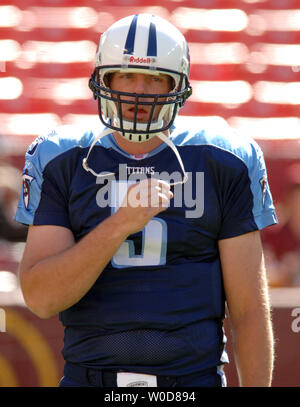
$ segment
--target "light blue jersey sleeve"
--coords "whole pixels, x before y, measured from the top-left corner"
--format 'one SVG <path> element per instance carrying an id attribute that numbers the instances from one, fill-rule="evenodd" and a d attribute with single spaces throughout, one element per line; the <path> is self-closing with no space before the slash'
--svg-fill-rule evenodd
<path id="1" fill-rule="evenodd" d="M 36 138 L 28 148 L 25 155 L 25 164 L 22 179 L 23 179 L 21 192 L 15 216 L 16 221 L 23 224 L 30 225 L 34 224 L 35 215 L 40 202 L 41 196 L 43 189 L 43 184 L 46 176 L 45 169 L 50 162 L 69 150 L 76 147 L 88 147 L 94 137 L 94 133 L 91 131 L 84 132 L 83 129 L 77 129 L 72 126 L 61 126 L 46 135 Z M 60 193 L 57 187 L 53 185 L 52 189 L 53 193 L 48 197 L 50 206 L 52 204 L 58 224 L 67 226 L 66 215 L 62 209 L 63 205 L 59 207 Z"/>
<path id="2" fill-rule="evenodd" d="M 172 135 L 173 142 L 178 146 L 191 145 L 195 145 L 206 147 L 210 149 L 216 168 L 224 168 L 224 173 L 222 174 L 223 186 L 224 190 L 231 190 L 231 193 L 226 194 L 226 205 L 224 211 L 224 229 L 220 236 L 243 233 L 255 229 L 261 229 L 267 226 L 277 223 L 277 219 L 271 192 L 269 186 L 265 162 L 262 150 L 255 140 L 238 134 L 229 126 L 224 124 L 221 126 L 215 126 L 207 127 L 203 130 L 187 131 L 179 128 Z"/>
<path id="3" fill-rule="evenodd" d="M 277 219 L 274 205 L 269 185 L 264 157 L 261 149 L 255 141 L 250 142 L 251 149 L 251 153 L 245 158 L 245 162 L 248 168 L 248 172 L 251 183 L 251 189 L 253 196 L 253 216 L 258 227 L 259 230 L 267 226 L 277 223 Z"/>

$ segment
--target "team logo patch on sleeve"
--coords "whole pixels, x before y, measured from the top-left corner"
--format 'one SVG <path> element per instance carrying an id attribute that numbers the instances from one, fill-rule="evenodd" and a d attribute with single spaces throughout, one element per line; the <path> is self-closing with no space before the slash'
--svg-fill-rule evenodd
<path id="1" fill-rule="evenodd" d="M 26 154 L 33 156 L 39 144 L 44 141 L 46 137 L 42 136 L 39 136 L 34 140 L 28 148 L 26 152 Z M 54 132 L 50 133 L 49 138 L 52 135 L 54 135 Z"/>
<path id="2" fill-rule="evenodd" d="M 22 177 L 23 181 L 23 200 L 25 208 L 27 209 L 29 204 L 30 188 L 30 186 L 32 182 L 34 179 L 34 177 L 29 175 L 28 172 L 28 170 L 25 170 Z"/>
<path id="3" fill-rule="evenodd" d="M 263 176 L 260 180 L 260 182 L 259 180 L 261 186 L 262 192 L 262 204 L 264 207 L 265 201 L 265 199 L 267 187 L 267 181 L 265 176 Z"/>

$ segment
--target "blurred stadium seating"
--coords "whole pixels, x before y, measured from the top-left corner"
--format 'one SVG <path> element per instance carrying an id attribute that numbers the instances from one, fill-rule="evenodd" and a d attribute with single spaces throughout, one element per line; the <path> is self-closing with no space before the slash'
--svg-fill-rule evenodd
<path id="1" fill-rule="evenodd" d="M 97 125 L 96 105 L 87 86 L 88 80 L 93 68 L 93 60 L 99 36 L 114 21 L 124 16 L 141 12 L 150 12 L 168 19 L 181 30 L 189 42 L 191 58 L 191 81 L 194 91 L 192 96 L 181 111 L 181 117 L 201 116 L 204 122 L 217 123 L 222 117 L 241 134 L 253 136 L 263 149 L 268 167 L 269 178 L 275 202 L 279 202 L 285 182 L 284 167 L 300 159 L 300 0 L 184 0 L 87 0 L 83 2 L 76 0 L 2 0 L 0 7 L 0 138 L 10 164 L 22 170 L 26 148 L 36 136 L 60 124 L 82 124 Z M 25 309 L 17 282 L 7 276 L 0 281 L 0 304 L 7 318 L 7 331 L 0 334 L 0 385 L 22 386 L 55 385 L 61 374 L 62 362 L 60 354 L 62 333 L 58 320 L 40 321 Z M 22 244 L 4 242 L 0 249 L 0 268 L 16 275 Z M 294 370 L 283 369 L 277 373 L 275 385 L 296 385 L 295 376 L 300 367 L 299 355 L 294 360 Z M 291 321 L 290 308 L 298 305 L 290 301 L 274 316 L 280 333 L 280 320 Z M 296 334 L 286 327 L 285 342 L 279 345 L 280 350 L 293 352 Z M 277 364 L 282 367 L 292 360 L 283 354 Z M 278 316 L 283 309 L 287 313 L 284 318 Z M 45 364 L 50 367 L 48 376 L 44 369 Z M 285 291 L 283 297 L 290 296 Z"/>
<path id="2" fill-rule="evenodd" d="M 261 139 L 298 138 L 300 127 L 300 50 L 299 5 L 297 1 L 287 0 L 247 0 L 243 1 L 223 0 L 165 1 L 162 6 L 160 1 L 122 0 L 93 0 L 82 3 L 77 1 L 32 0 L 25 2 L 15 0 L 0 6 L 0 52 L 1 58 L 0 95 L 1 129 L 2 137 L 10 137 L 12 154 L 22 153 L 28 142 L 46 128 L 62 123 L 69 123 L 96 113 L 95 104 L 86 85 L 92 69 L 93 59 L 99 35 L 114 21 L 126 15 L 141 12 L 151 12 L 169 19 L 184 33 L 190 45 L 191 61 L 191 81 L 195 92 L 180 114 L 191 116 L 221 116 L 242 133 L 246 133 Z"/>

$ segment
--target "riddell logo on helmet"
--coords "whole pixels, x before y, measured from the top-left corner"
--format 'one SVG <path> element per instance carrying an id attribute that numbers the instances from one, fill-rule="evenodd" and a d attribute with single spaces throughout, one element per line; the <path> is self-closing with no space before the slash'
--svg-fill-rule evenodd
<path id="1" fill-rule="evenodd" d="M 144 63 L 149 64 L 151 62 L 151 58 L 147 57 L 149 58 L 145 58 L 139 57 L 135 58 L 134 56 L 131 56 L 129 60 L 130 63 Z"/>

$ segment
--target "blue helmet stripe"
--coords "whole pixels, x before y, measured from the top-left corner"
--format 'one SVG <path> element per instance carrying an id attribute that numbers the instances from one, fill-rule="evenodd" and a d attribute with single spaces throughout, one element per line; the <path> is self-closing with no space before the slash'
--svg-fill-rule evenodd
<path id="1" fill-rule="evenodd" d="M 125 45 L 124 54 L 128 54 L 132 55 L 134 51 L 134 44 L 135 40 L 137 23 L 138 15 L 135 15 L 131 23 L 128 33 Z"/>
<path id="2" fill-rule="evenodd" d="M 152 22 L 151 21 L 150 25 L 148 43 L 147 56 L 157 56 L 157 42 L 156 29 L 156 25 Z"/>

